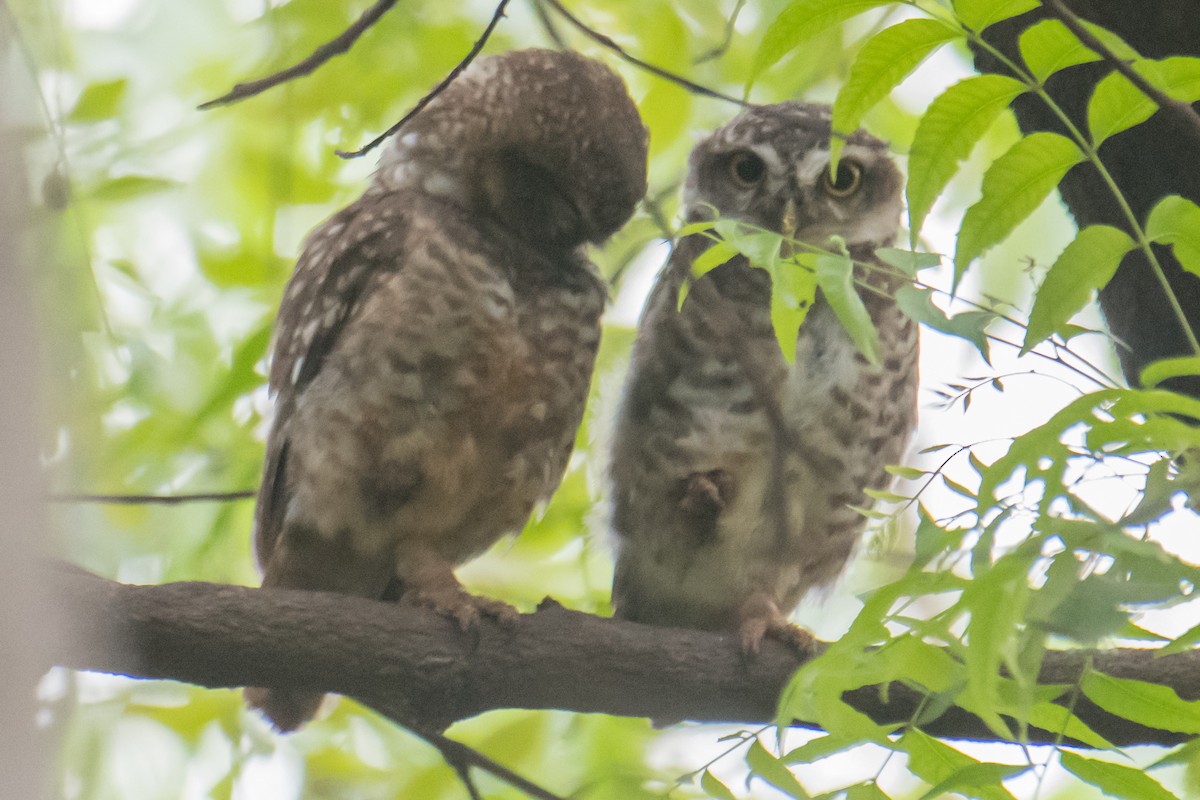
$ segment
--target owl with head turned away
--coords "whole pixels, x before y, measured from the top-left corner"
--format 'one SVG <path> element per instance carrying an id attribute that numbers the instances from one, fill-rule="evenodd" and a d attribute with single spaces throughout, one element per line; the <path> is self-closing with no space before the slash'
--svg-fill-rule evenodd
<path id="1" fill-rule="evenodd" d="M 610 236 L 628 220 L 646 189 L 647 132 L 622 81 L 608 66 L 571 52 L 524 50 L 476 61 L 392 139 L 364 195 L 320 225 L 306 239 L 277 316 L 269 381 L 275 404 L 255 522 L 255 547 L 265 586 L 324 591 L 430 607 L 467 628 L 484 616 L 510 620 L 517 612 L 501 601 L 470 595 L 458 582 L 453 569 L 525 523 L 535 504 L 551 496 L 564 473 L 588 393 L 607 287 L 583 249 Z M 249 688 L 245 697 L 281 730 L 294 730 L 316 714 L 321 696 L 281 689 Z"/>
<path id="2" fill-rule="evenodd" d="M 836 169 L 830 169 L 830 111 L 824 106 L 793 102 L 750 108 L 694 147 L 684 190 L 687 220 L 734 219 L 820 248 L 840 236 L 853 259 L 856 288 L 879 335 L 882 356 L 876 367 L 861 353 L 819 290 L 799 329 L 794 362 L 785 359 L 772 324 L 770 275 L 738 256 L 691 280 L 692 263 L 713 244 L 703 231 L 680 239 L 655 284 L 642 315 L 611 449 L 613 524 L 618 552 L 612 597 L 617 617 L 650 624 L 727 631 L 737 635 L 744 653 L 757 653 L 765 636 L 806 648 L 812 636 L 786 620 L 805 595 L 835 582 L 865 528 L 866 490 L 883 488 L 888 479 L 885 466 L 901 459 L 916 421 L 918 329 L 896 306 L 893 293 L 908 280 L 876 259 L 875 249 L 892 243 L 898 233 L 903 177 L 881 141 L 861 131 L 848 136 Z M 680 306 L 683 282 L 690 286 Z"/>

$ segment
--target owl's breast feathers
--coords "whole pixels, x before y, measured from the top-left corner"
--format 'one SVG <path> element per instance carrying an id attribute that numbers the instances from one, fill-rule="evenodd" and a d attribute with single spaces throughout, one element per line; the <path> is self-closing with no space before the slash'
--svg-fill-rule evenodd
<path id="1" fill-rule="evenodd" d="M 625 616 L 650 622 L 716 627 L 729 623 L 739 601 L 757 588 L 770 587 L 783 605 L 793 605 L 805 591 L 828 584 L 840 573 L 866 521 L 853 507 L 870 503 L 863 490 L 886 485 L 885 465 L 899 461 L 916 420 L 917 329 L 884 292 L 860 291 L 880 335 L 884 364 L 873 368 L 857 350 L 829 305 L 819 295 L 800 329 L 795 363 L 785 363 L 771 323 L 769 276 L 739 257 L 698 279 L 678 310 L 678 290 L 695 258 L 712 243 L 697 235 L 679 242 L 651 295 L 641 325 L 613 449 L 614 527 L 622 539 L 614 599 Z M 781 482 L 786 494 L 788 536 L 782 543 L 768 493 Z M 781 411 L 792 447 L 780 440 L 764 406 L 769 401 Z M 693 493 L 706 500 L 714 486 L 709 519 L 698 519 L 690 499 Z M 777 446 L 787 450 L 781 463 L 770 456 Z M 868 247 L 854 258 L 872 261 Z M 771 476 L 782 462 L 783 477 Z"/>
<path id="2" fill-rule="evenodd" d="M 256 537 L 260 561 L 266 565 L 281 529 L 310 529 L 323 539 L 347 538 L 356 552 L 376 556 L 409 540 L 428 546 L 455 563 L 484 550 L 500 535 L 521 525 L 536 501 L 549 496 L 561 478 L 583 412 L 605 296 L 603 285 L 580 254 L 548 257 L 502 229 L 468 218 L 460 208 L 417 192 L 370 193 L 313 232 L 283 299 L 270 381 L 277 407 L 260 502 Z"/>

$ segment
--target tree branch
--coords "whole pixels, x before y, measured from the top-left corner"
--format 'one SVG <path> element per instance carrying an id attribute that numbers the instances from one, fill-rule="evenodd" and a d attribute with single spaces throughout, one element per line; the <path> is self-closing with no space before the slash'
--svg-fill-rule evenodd
<path id="1" fill-rule="evenodd" d="M 236 84 L 228 93 L 199 105 L 197 110 L 207 110 L 251 97 L 301 76 L 308 75 L 335 56 L 347 52 L 362 34 L 368 30 L 395 4 L 396 0 L 378 0 L 351 25 L 335 38 L 321 45 L 309 56 L 296 64 L 260 79 Z"/>
<path id="2" fill-rule="evenodd" d="M 58 504 L 95 504 L 140 505 L 144 504 L 173 505 L 196 502 L 228 502 L 255 498 L 257 489 L 224 492 L 192 493 L 169 495 L 143 495 L 68 493 L 62 494 L 50 494 L 46 496 L 47 502 Z"/>
<path id="3" fill-rule="evenodd" d="M 573 14 L 558 0 L 543 0 L 547 5 L 581 33 L 588 38 L 617 55 L 621 59 L 665 80 L 676 84 L 693 94 L 721 100 L 745 107 L 754 105 L 746 101 L 697 83 L 683 76 L 645 61 L 631 54 L 610 37 L 589 26 Z"/>
<path id="4" fill-rule="evenodd" d="M 144 678 L 175 679 L 209 687 L 268 686 L 336 692 L 350 696 L 419 731 L 437 731 L 456 721 L 498 708 L 561 709 L 589 713 L 702 721 L 770 722 L 780 691 L 800 662 L 787 647 L 766 641 L 761 656 L 745 662 L 731 637 L 705 632 L 658 628 L 570 611 L 548 600 L 537 613 L 522 616 L 511 628 L 484 622 L 475 632 L 461 633 L 452 622 L 428 611 L 340 595 L 189 582 L 147 587 L 119 584 L 63 564 L 47 569 L 48 586 L 62 599 L 62 635 L 54 659 L 65 666 Z M 1145 649 L 1091 652 L 1095 669 L 1113 676 L 1139 679 L 1171 687 L 1186 699 L 1200 698 L 1200 652 L 1154 658 Z M 1180 743 L 1190 737 L 1131 723 L 1080 699 L 1074 713 L 1095 731 L 1116 745 Z M 909 720 L 924 696 L 907 685 L 855 689 L 845 699 L 882 724 Z M 974 716 L 954 707 L 923 729 L 932 735 L 953 739 L 996 740 L 996 735 Z M 1048 654 L 1041 678 L 1045 684 L 1073 684 L 1082 671 L 1089 652 L 1055 651 Z M 1031 729 L 1031 742 L 1054 743 L 1055 733 Z"/>
<path id="5" fill-rule="evenodd" d="M 352 151 L 335 150 L 336 154 L 343 159 L 359 158 L 370 152 L 399 131 L 441 93 L 445 91 L 454 80 L 471 65 L 486 44 L 505 13 L 508 3 L 512 0 L 499 0 L 491 18 L 480 36 L 469 51 L 433 89 L 424 96 L 398 121 L 377 137 L 359 149 Z"/>

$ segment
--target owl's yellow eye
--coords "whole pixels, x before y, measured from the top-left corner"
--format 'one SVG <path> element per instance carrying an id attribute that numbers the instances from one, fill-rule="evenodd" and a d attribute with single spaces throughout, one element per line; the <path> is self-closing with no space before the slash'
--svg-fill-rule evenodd
<path id="1" fill-rule="evenodd" d="M 849 159 L 841 159 L 838 164 L 836 176 L 832 176 L 828 170 L 822 172 L 822 185 L 826 193 L 837 198 L 849 197 L 860 189 L 862 180 L 863 168 L 859 162 Z"/>
<path id="2" fill-rule="evenodd" d="M 766 166 L 762 159 L 750 151 L 741 151 L 734 154 L 729 163 L 730 174 L 735 183 L 745 188 L 749 188 L 758 184 L 764 176 L 766 171 Z"/>

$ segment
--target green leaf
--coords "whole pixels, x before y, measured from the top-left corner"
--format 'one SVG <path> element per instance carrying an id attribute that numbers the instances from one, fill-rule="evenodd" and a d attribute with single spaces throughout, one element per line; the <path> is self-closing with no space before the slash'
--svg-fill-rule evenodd
<path id="1" fill-rule="evenodd" d="M 764 269 L 773 273 L 778 267 L 783 239 L 781 234 L 752 227 L 732 218 L 724 218 L 716 221 L 714 228 L 718 235 L 746 257 L 751 266 Z"/>
<path id="2" fill-rule="evenodd" d="M 752 772 L 776 788 L 799 800 L 809 800 L 810 796 L 804 788 L 783 762 L 765 749 L 760 741 L 756 740 L 749 749 L 746 760 Z"/>
<path id="3" fill-rule="evenodd" d="M 689 223 L 679 228 L 675 231 L 675 236 L 678 240 L 697 233 L 702 233 L 714 230 L 715 224 L 715 220 L 702 220 L 695 222 Z M 712 209 L 714 207 L 704 204 L 706 208 Z"/>
<path id="4" fill-rule="evenodd" d="M 1052 74 L 1068 67 L 1099 60 L 1100 56 L 1086 46 L 1058 19 L 1045 19 L 1027 28 L 1020 36 L 1019 47 L 1028 70 L 1039 82 L 1043 82 Z M 1099 26 L 1081 19 L 1081 24 L 1119 58 L 1126 60 L 1140 59 L 1140 55 L 1126 44 L 1119 36 Z"/>
<path id="5" fill-rule="evenodd" d="M 794 0 L 771 22 L 755 55 L 746 88 L 747 92 L 762 72 L 775 64 L 786 54 L 804 42 L 817 36 L 830 28 L 870 9 L 890 4 L 888 0 Z"/>
<path id="6" fill-rule="evenodd" d="M 996 317 L 993 313 L 982 311 L 966 312 L 950 317 L 933 303 L 933 289 L 905 286 L 896 291 L 896 302 L 901 311 L 912 320 L 927 325 L 937 331 L 966 340 L 976 347 L 984 361 L 990 363 L 990 355 L 986 332 L 987 325 Z"/>
<path id="7" fill-rule="evenodd" d="M 127 91 L 128 81 L 125 77 L 111 81 L 90 83 L 83 90 L 67 118 L 67 122 L 82 123 L 90 123 L 115 117 Z"/>
<path id="8" fill-rule="evenodd" d="M 828 735 L 822 735 L 788 752 L 782 759 L 786 764 L 795 764 L 810 763 L 821 759 L 831 754 L 846 750 L 860 743 L 860 740 L 840 736 Z"/>
<path id="9" fill-rule="evenodd" d="M 885 746 L 889 746 L 888 736 L 897 726 L 884 727 L 878 724 L 865 714 L 852 707 L 841 699 L 841 691 L 829 691 L 834 686 L 824 687 L 818 682 L 817 691 L 812 699 L 816 710 L 816 721 L 820 723 L 821 727 L 833 734 L 841 737 L 873 742 Z M 785 724 L 791 721 L 791 715 L 781 715 L 780 723 Z"/>
<path id="10" fill-rule="evenodd" d="M 1200 356 L 1181 356 L 1183 357 L 1168 358 L 1153 362 L 1142 371 L 1139 377 L 1140 385 L 1146 388 L 1154 388 L 1163 382 L 1172 378 L 1185 376 L 1200 375 Z"/>
<path id="11" fill-rule="evenodd" d="M 908 765 L 910 770 L 924 781 L 935 786 L 966 767 L 980 764 L 977 760 L 915 729 L 909 729 L 901 739 L 900 744 L 904 751 L 908 753 Z M 974 797 L 980 797 L 986 800 L 1016 800 L 1003 786 L 988 786 L 981 789 Z"/>
<path id="12" fill-rule="evenodd" d="M 790 363 L 795 360 L 798 331 L 815 299 L 817 284 L 815 259 L 809 253 L 787 260 L 776 260 L 774 269 L 771 274 L 771 292 L 770 305 L 772 325 L 786 361 Z"/>
<path id="13" fill-rule="evenodd" d="M 929 800 L 942 797 L 947 793 L 955 792 L 969 796 L 984 796 L 985 792 L 1000 790 L 1005 791 L 1001 782 L 1006 779 L 1022 773 L 1032 768 L 1027 765 L 1010 765 L 994 763 L 978 763 L 967 765 L 958 769 L 922 795 L 921 800 Z"/>
<path id="14" fill-rule="evenodd" d="M 701 778 L 701 788 L 710 796 L 719 800 L 737 800 L 736 796 L 720 781 L 708 770 L 705 770 Z"/>
<path id="15" fill-rule="evenodd" d="M 1190 651 L 1200 640 L 1200 623 L 1184 632 L 1174 639 L 1168 644 L 1160 649 L 1154 651 L 1155 656 L 1159 657 L 1176 653 Z"/>
<path id="16" fill-rule="evenodd" d="M 1135 246 L 1134 241 L 1122 230 L 1107 225 L 1095 225 L 1082 229 L 1066 247 L 1050 268 L 1036 294 L 1020 354 L 1024 355 L 1065 326 L 1069 319 L 1081 310 L 1091 297 L 1092 292 L 1103 288 L 1112 277 L 1125 254 Z"/>
<path id="17" fill-rule="evenodd" d="M 1122 628 L 1128 617 L 1121 605 L 1129 599 L 1125 596 L 1130 586 L 1123 576 L 1115 576 L 1111 573 L 1091 575 L 1076 584 L 1063 602 L 1062 609 L 1088 609 L 1088 613 L 1080 614 L 1069 611 L 1047 621 L 1046 630 L 1068 637 L 1079 643 L 1094 647 L 1103 638 L 1113 635 Z"/>
<path id="18" fill-rule="evenodd" d="M 938 525 L 928 514 L 922 506 L 919 510 L 919 522 L 915 532 L 914 565 L 921 567 L 925 567 L 935 558 L 955 551 L 960 545 L 965 533 L 963 530 L 950 531 Z"/>
<path id="19" fill-rule="evenodd" d="M 1079 687 L 1087 697 L 1106 711 L 1129 720 L 1152 728 L 1194 735 L 1200 733 L 1200 701 L 1184 701 L 1169 687 L 1129 679 L 1115 678 L 1092 670 L 1086 674 Z"/>
<path id="20" fill-rule="evenodd" d="M 963 218 L 956 249 L 954 282 L 956 286 L 971 261 L 1009 235 L 1015 227 L 1033 212 L 1058 184 L 1069 169 L 1085 158 L 1075 143 L 1063 136 L 1047 132 L 1036 132 L 1021 139 L 994 162 L 984 175 L 981 199 L 969 208 Z"/>
<path id="21" fill-rule="evenodd" d="M 738 249 L 732 244 L 727 241 L 722 240 L 716 242 L 693 261 L 691 269 L 691 275 L 694 280 L 703 277 L 706 273 L 728 261 L 739 254 Z"/>
<path id="22" fill-rule="evenodd" d="M 885 669 L 877 683 L 882 684 L 886 682 L 901 680 L 918 683 L 928 691 L 937 694 L 950 692 L 964 680 L 965 674 L 963 664 L 950 655 L 945 648 L 932 645 L 923 641 L 916 635 L 909 634 L 897 637 L 882 648 L 883 658 L 877 659 Z"/>
<path id="23" fill-rule="evenodd" d="M 1067 67 L 1099 60 L 1100 56 L 1087 47 L 1058 19 L 1045 19 L 1027 28 L 1019 37 L 1019 49 L 1028 70 L 1039 82 L 1043 82 L 1052 74 Z"/>
<path id="24" fill-rule="evenodd" d="M 871 365 L 878 367 L 883 361 L 878 333 L 862 300 L 853 284 L 853 262 L 848 254 L 836 254 L 821 253 L 816 258 L 816 281 L 826 299 L 859 351 L 867 358 Z"/>
<path id="25" fill-rule="evenodd" d="M 887 264 L 896 268 L 913 277 L 921 270 L 939 266 L 942 258 L 940 254 L 914 251 L 888 247 L 876 249 L 875 255 Z"/>
<path id="26" fill-rule="evenodd" d="M 680 283 L 676 299 L 676 311 L 682 309 L 690 289 L 691 283 L 713 269 L 725 263 L 739 254 L 738 250 L 730 243 L 722 239 L 713 240 L 712 245 L 702 253 L 692 262 L 690 274 Z"/>
<path id="27" fill-rule="evenodd" d="M 1191 201 L 1176 195 L 1172 195 L 1163 198 L 1151 211 L 1147 220 L 1145 234 L 1152 241 L 1172 245 L 1176 257 L 1184 269 L 1195 275 L 1200 276 L 1200 207 Z"/>
<path id="28" fill-rule="evenodd" d="M 130 200 L 139 198 L 166 190 L 180 187 L 180 182 L 155 176 L 127 175 L 102 181 L 96 187 L 89 195 L 92 200 L 108 202 Z"/>
<path id="29" fill-rule="evenodd" d="M 1120 432 L 1122 445 L 1131 452 L 1150 450 L 1181 451 L 1193 445 L 1197 438 L 1195 428 L 1166 415 L 1200 417 L 1200 402 L 1178 393 L 1154 390 L 1110 389 L 1097 391 L 1075 399 L 1057 412 L 1045 423 L 1016 438 L 1005 455 L 993 462 L 981 476 L 977 513 L 984 514 L 997 503 L 997 488 L 1018 470 L 1025 469 L 1025 484 L 1044 479 L 1056 469 L 1059 477 L 1050 479 L 1061 487 L 1061 473 L 1071 452 L 1059 441 L 1066 429 L 1083 423 L 1090 426 L 1088 447 L 1100 447 L 1104 442 L 1091 440 L 1096 430 L 1109 432 L 1118 421 L 1125 425 Z M 1043 500 L 1043 505 L 1058 495 L 1048 491 Z M 1114 422 L 1105 422 L 1097 417 L 1098 410 Z M 1131 422 L 1131 417 L 1148 416 L 1144 422 Z M 1122 540 L 1135 541 L 1123 536 Z"/>
<path id="30" fill-rule="evenodd" d="M 1067 770 L 1083 781 L 1097 787 L 1106 795 L 1124 800 L 1179 800 L 1174 795 L 1140 769 L 1129 767 L 1111 762 L 1087 759 L 1065 750 L 1059 750 L 1060 764 Z"/>
<path id="31" fill-rule="evenodd" d="M 955 0 L 953 5 L 956 16 L 969 28 L 977 32 L 981 32 L 990 25 L 1038 7 L 1038 0 Z"/>
<path id="32" fill-rule="evenodd" d="M 1193 739 L 1181 745 L 1159 759 L 1146 766 L 1147 771 L 1170 766 L 1185 766 L 1192 767 L 1200 755 L 1200 739 Z M 1188 785 L 1194 787 L 1195 781 L 1193 776 Z"/>
<path id="33" fill-rule="evenodd" d="M 881 790 L 875 782 L 857 784 L 849 787 L 846 790 L 845 800 L 890 800 L 889 796 Z"/>
<path id="34" fill-rule="evenodd" d="M 982 575 L 976 561 L 976 577 L 964 592 L 960 604 L 971 613 L 967 633 L 970 646 L 964 654 L 969 682 L 960 703 L 977 715 L 996 733 L 1006 738 L 1011 736 L 1007 723 L 997 714 L 1001 664 L 1022 619 L 1031 593 L 1027 580 L 1028 565 L 1017 552 L 996 561 L 986 575 Z M 996 597 L 1005 597 L 1004 603 L 995 602 Z"/>
<path id="35" fill-rule="evenodd" d="M 1033 705 L 1029 710 L 1027 721 L 1030 725 L 1055 734 L 1060 734 L 1070 739 L 1098 749 L 1113 749 L 1113 745 L 1106 739 L 1095 732 L 1065 707 L 1049 701 L 1042 701 Z"/>
<path id="36" fill-rule="evenodd" d="M 959 163 L 968 157 L 973 148 L 1012 100 L 1028 88 L 1016 79 L 998 75 L 981 75 L 965 79 L 949 87 L 931 103 L 918 124 L 910 152 L 906 196 L 909 209 L 910 240 L 915 244 L 924 221 L 935 200 L 958 169 Z"/>
<path id="37" fill-rule="evenodd" d="M 1172 510 L 1172 497 L 1182 489 L 1179 482 L 1172 477 L 1172 460 L 1164 457 L 1150 465 L 1146 477 L 1145 487 L 1136 507 L 1123 516 L 1118 523 L 1123 526 L 1146 525 L 1155 521 Z M 1200 368 L 1200 358 L 1192 357 L 1196 364 Z"/>
<path id="38" fill-rule="evenodd" d="M 848 134 L 858 129 L 864 115 L 879 102 L 940 45 L 959 37 L 959 32 L 944 23 L 929 19 L 910 19 L 884 29 L 864 44 L 855 59 L 832 107 L 832 130 Z M 831 142 L 831 162 L 835 165 L 845 140 L 835 136 Z"/>
<path id="39" fill-rule="evenodd" d="M 930 474 L 924 470 L 918 468 L 901 465 L 885 465 L 885 471 L 889 474 L 907 480 L 918 480 Z"/>
<path id="40" fill-rule="evenodd" d="M 1112 72 L 1098 83 L 1088 104 L 1088 125 L 1093 145 L 1097 147 L 1109 137 L 1145 121 L 1158 110 L 1158 105 L 1118 72 Z M 1140 60 L 1132 64 L 1133 70 L 1173 99 L 1189 103 L 1200 100 L 1200 59 L 1180 56 L 1157 60 Z"/>

